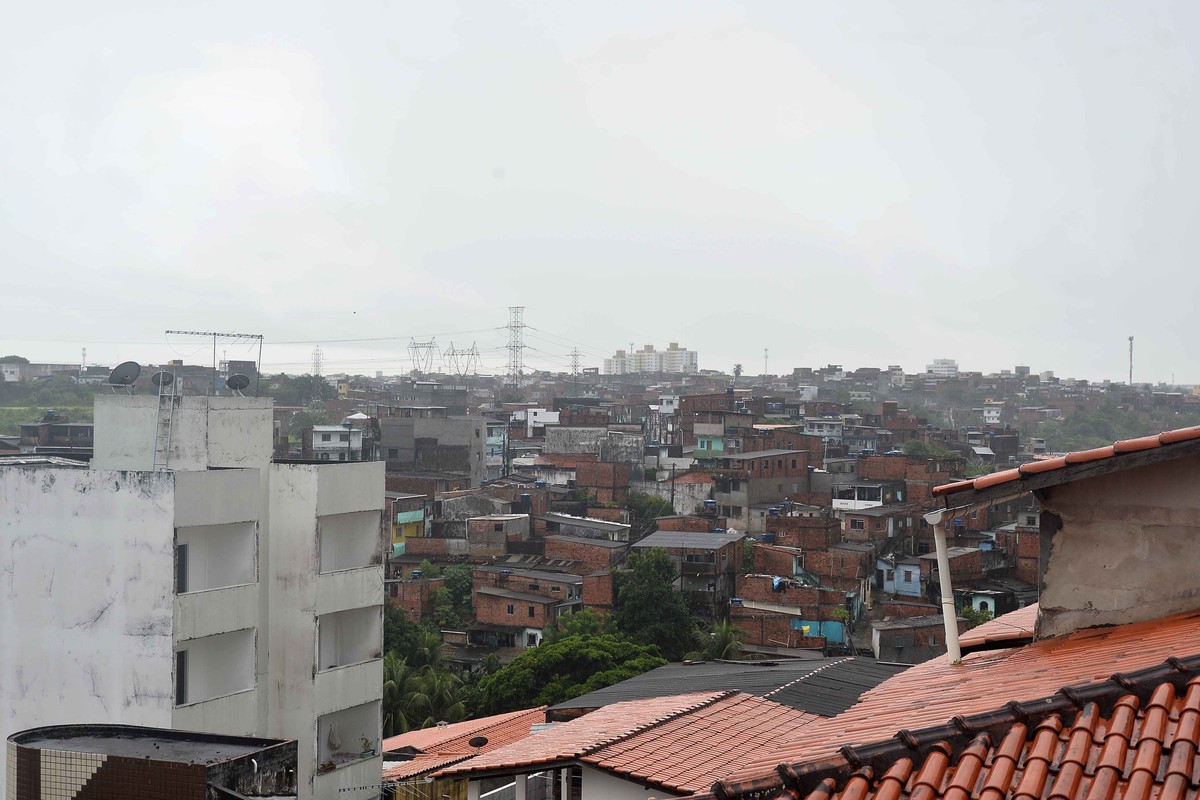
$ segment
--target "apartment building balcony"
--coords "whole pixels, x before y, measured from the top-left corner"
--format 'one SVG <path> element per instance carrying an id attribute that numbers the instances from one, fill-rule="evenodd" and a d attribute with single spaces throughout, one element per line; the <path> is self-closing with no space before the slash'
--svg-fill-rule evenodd
<path id="1" fill-rule="evenodd" d="M 259 588 L 256 582 L 242 585 L 175 595 L 173 618 L 174 637 L 177 641 L 201 638 L 229 632 L 259 627 Z"/>
<path id="2" fill-rule="evenodd" d="M 257 631 L 254 627 L 241 630 L 177 642 L 175 656 L 175 680 L 174 705 L 178 707 L 191 706 L 254 691 L 256 687 L 256 659 Z"/>
<path id="3" fill-rule="evenodd" d="M 382 657 L 382 607 L 378 603 L 369 606 L 320 615 L 317 620 L 318 647 L 317 652 L 317 671 L 321 672 L 364 662 Z"/>
<path id="4" fill-rule="evenodd" d="M 318 521 L 319 572 L 323 574 L 352 569 L 357 569 L 382 564 L 384 540 L 380 511 L 358 511 L 321 516 Z"/>
<path id="5" fill-rule="evenodd" d="M 320 715 L 317 721 L 317 775 L 314 784 L 320 782 L 340 786 L 340 782 L 332 779 L 320 781 L 322 776 L 362 762 L 378 761 L 380 749 L 381 721 L 381 701 L 377 698 L 372 701 Z M 316 785 L 316 797 L 329 797 L 337 795 L 321 791 Z M 373 781 L 378 782 L 379 774 L 377 766 Z"/>

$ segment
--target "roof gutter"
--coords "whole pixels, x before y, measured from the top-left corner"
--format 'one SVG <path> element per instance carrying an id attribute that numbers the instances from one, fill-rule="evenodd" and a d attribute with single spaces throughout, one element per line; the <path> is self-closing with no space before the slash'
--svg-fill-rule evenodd
<path id="1" fill-rule="evenodd" d="M 945 521 L 949 514 L 948 510 L 943 509 L 924 514 L 924 520 L 933 526 L 939 577 L 940 596 L 949 664 L 961 664 L 961 653 L 958 635 L 957 615 L 954 603 L 951 582 L 945 526 Z"/>

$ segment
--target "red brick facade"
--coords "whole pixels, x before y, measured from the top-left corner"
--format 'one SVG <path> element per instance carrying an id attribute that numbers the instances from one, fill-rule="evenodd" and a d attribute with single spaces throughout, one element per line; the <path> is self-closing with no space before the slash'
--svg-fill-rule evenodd
<path id="1" fill-rule="evenodd" d="M 766 531 L 775 535 L 775 545 L 801 548 L 807 550 L 824 549 L 840 541 L 841 532 L 838 520 L 824 517 L 802 517 L 779 516 L 766 518 Z"/>
<path id="2" fill-rule="evenodd" d="M 603 546 L 599 543 L 593 544 L 575 537 L 565 538 L 558 536 L 551 536 L 544 539 L 544 553 L 546 557 L 570 560 L 576 562 L 577 566 L 570 571 L 578 575 L 585 576 L 612 568 L 623 560 L 627 551 L 627 546 L 618 547 Z"/>

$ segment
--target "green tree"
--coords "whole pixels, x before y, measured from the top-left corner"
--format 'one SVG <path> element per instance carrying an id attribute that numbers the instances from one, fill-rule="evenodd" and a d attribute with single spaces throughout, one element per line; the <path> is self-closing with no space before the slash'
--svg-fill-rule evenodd
<path id="1" fill-rule="evenodd" d="M 417 670 L 408 664 L 406 660 L 397 656 L 395 652 L 390 652 L 385 655 L 383 663 L 384 675 L 382 705 L 384 737 L 393 736 L 407 732 L 412 728 L 412 717 L 415 715 L 412 708 L 412 697 L 417 687 Z"/>
<path id="2" fill-rule="evenodd" d="M 675 510 L 669 501 L 656 495 L 638 492 L 630 492 L 626 507 L 630 510 L 634 536 L 639 539 L 656 530 L 656 521 L 659 517 L 675 515 Z"/>
<path id="3" fill-rule="evenodd" d="M 428 668 L 420 671 L 415 687 L 408 704 L 415 728 L 431 727 L 442 721 L 449 722 L 458 722 L 466 718 L 466 710 L 464 686 L 462 679 L 454 673 L 447 670 Z"/>
<path id="4" fill-rule="evenodd" d="M 740 656 L 743 642 L 748 634 L 727 620 L 717 620 L 707 629 L 697 629 L 694 636 L 698 649 L 686 655 L 687 659 L 708 661 L 721 660 L 734 660 Z"/>
<path id="5" fill-rule="evenodd" d="M 680 660 L 691 644 L 694 626 L 688 611 L 688 601 L 673 587 L 678 575 L 675 566 L 666 552 L 658 547 L 634 554 L 628 559 L 631 569 L 617 574 L 617 595 L 614 619 L 618 631 L 635 642 L 657 646 L 665 657 L 673 661 Z"/>
<path id="6" fill-rule="evenodd" d="M 608 617 L 592 609 L 585 609 L 575 613 L 563 616 L 559 618 L 555 627 L 547 631 L 543 643 L 553 643 L 565 637 L 591 635 L 601 635 L 610 632 L 610 623 Z"/>
<path id="7" fill-rule="evenodd" d="M 552 705 L 619 682 L 665 664 L 654 647 L 633 642 L 622 636 L 612 634 L 594 635 L 566 636 L 526 650 L 511 663 L 480 681 L 478 715 L 496 714 L 544 704 Z"/>
<path id="8" fill-rule="evenodd" d="M 28 364 L 31 362 L 27 358 L 17 355 L 7 355 L 3 356 L 0 356 L 0 363 L 7 363 Z"/>
<path id="9" fill-rule="evenodd" d="M 966 620 L 966 629 L 972 629 L 992 619 L 993 615 L 990 611 L 982 610 L 976 610 L 973 606 L 967 605 L 959 611 L 958 616 Z"/>
<path id="10" fill-rule="evenodd" d="M 736 378 L 740 378 L 743 373 L 743 365 L 740 363 L 736 363 L 733 368 L 733 373 Z"/>
<path id="11" fill-rule="evenodd" d="M 288 429 L 290 438 L 299 440 L 304 429 L 319 425 L 329 424 L 330 420 L 323 407 L 317 403 L 306 409 L 295 413 L 289 422 Z"/>
<path id="12" fill-rule="evenodd" d="M 399 658 L 405 658 L 416 650 L 418 639 L 422 632 L 420 626 L 408 620 L 404 612 L 389 601 L 385 601 L 384 608 L 384 653 L 396 653 Z"/>

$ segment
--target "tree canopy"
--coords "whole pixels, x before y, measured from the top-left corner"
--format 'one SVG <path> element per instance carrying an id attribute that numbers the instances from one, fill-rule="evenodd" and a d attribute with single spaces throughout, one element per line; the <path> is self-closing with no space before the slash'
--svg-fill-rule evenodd
<path id="1" fill-rule="evenodd" d="M 622 681 L 667 663 L 652 646 L 633 642 L 622 636 L 611 634 L 584 634 L 559 638 L 525 651 L 507 666 L 481 679 L 478 688 L 478 715 L 498 714 L 544 704 L 552 705 Z"/>
<path id="2" fill-rule="evenodd" d="M 686 598 L 672 586 L 679 575 L 667 552 L 659 548 L 652 548 L 646 551 L 632 554 L 629 560 L 631 570 L 617 574 L 617 596 L 614 617 L 618 631 L 638 643 L 657 646 L 664 657 L 674 661 L 680 660 L 689 649 L 693 641 L 694 624 L 690 616 Z"/>

